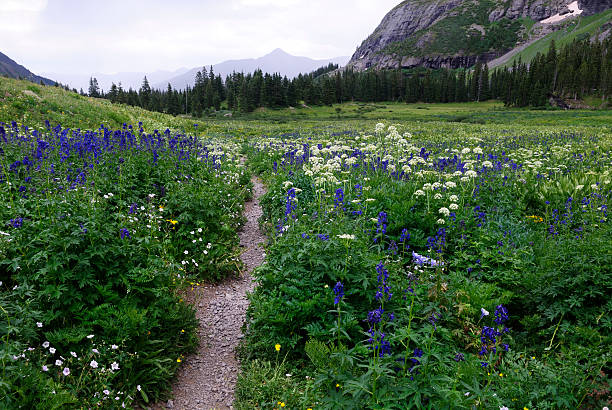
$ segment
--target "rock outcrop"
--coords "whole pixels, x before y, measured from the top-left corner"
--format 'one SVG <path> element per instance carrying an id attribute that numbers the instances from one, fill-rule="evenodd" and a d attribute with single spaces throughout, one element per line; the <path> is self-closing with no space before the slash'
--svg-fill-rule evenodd
<path id="1" fill-rule="evenodd" d="M 521 36 L 527 32 L 527 27 L 523 26 L 523 33 L 516 33 L 515 29 L 504 46 L 485 48 L 476 52 L 460 48 L 449 51 L 449 47 L 441 50 L 436 50 L 435 41 L 448 34 L 444 28 L 452 26 L 452 35 L 459 33 L 465 38 L 472 36 L 480 36 L 484 41 L 493 27 L 527 17 L 539 22 L 557 14 L 568 14 L 570 11 L 567 6 L 576 0 L 495 0 L 491 3 L 477 0 L 408 0 L 393 8 L 384 18 L 376 29 L 358 48 L 347 66 L 357 70 L 364 70 L 369 68 L 390 69 L 419 67 L 434 68 L 449 68 L 472 67 L 477 61 L 488 62 L 515 48 L 518 41 L 526 41 Z M 584 10 L 583 15 L 591 15 L 612 8 L 612 0 L 579 0 L 580 9 Z M 480 20 L 458 27 L 456 21 L 467 13 L 474 13 Z M 407 47 L 402 45 L 409 41 Z"/>
<path id="2" fill-rule="evenodd" d="M 495 9 L 496 14 L 489 16 L 490 21 L 496 21 L 502 18 L 515 19 L 523 17 L 528 17 L 537 21 L 544 19 L 561 12 L 566 7 L 569 2 L 568 0 L 538 0 L 534 1 L 530 0 L 513 0 L 508 8 L 502 4 Z"/>
<path id="3" fill-rule="evenodd" d="M 349 64 L 357 69 L 361 70 L 376 66 L 382 68 L 398 68 L 400 61 L 395 57 L 377 54 L 390 44 L 404 40 L 416 32 L 430 27 L 441 17 L 446 15 L 465 0 L 434 0 L 432 1 L 406 1 L 397 6 L 387 14 L 373 34 L 368 37 L 356 51 Z"/>
<path id="4" fill-rule="evenodd" d="M 612 8 L 612 0 L 578 0 L 580 9 L 584 10 L 584 15 L 586 16 L 596 14 L 604 11 L 608 9 Z"/>

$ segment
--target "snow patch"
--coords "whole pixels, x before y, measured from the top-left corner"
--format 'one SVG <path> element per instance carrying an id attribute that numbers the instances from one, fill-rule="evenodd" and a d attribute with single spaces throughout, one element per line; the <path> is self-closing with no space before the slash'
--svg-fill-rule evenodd
<path id="1" fill-rule="evenodd" d="M 564 15 L 557 14 L 548 18 L 544 20 L 540 21 L 540 23 L 547 24 L 551 24 L 559 22 L 571 17 L 579 15 L 584 12 L 579 8 L 578 1 L 574 1 L 574 2 L 568 5 L 570 12 Z"/>

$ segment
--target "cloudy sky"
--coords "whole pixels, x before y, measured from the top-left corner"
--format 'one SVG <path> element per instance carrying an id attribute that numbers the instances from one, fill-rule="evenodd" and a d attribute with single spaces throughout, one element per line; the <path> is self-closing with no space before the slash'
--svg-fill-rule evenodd
<path id="1" fill-rule="evenodd" d="M 110 73 L 125 71 L 140 71 L 173 70 L 217 63 L 225 60 L 259 57 L 279 47 L 291 54 L 320 59 L 348 55 L 374 30 L 385 14 L 402 0 L 100 0 L 0 0 L 0 51 L 36 73 L 56 73 L 87 74 L 95 72 Z"/>

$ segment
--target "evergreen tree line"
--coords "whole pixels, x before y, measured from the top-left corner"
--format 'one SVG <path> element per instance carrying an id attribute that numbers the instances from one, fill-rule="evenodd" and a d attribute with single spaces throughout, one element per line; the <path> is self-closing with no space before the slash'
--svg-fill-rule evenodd
<path id="1" fill-rule="evenodd" d="M 546 105 L 549 96 L 578 99 L 588 96 L 601 96 L 602 101 L 608 99 L 612 94 L 612 36 L 606 40 L 592 42 L 588 39 L 573 42 L 564 46 L 558 52 L 554 40 L 546 54 L 538 53 L 530 63 L 515 62 L 511 68 L 500 69 L 493 72 L 490 82 L 491 96 L 504 101 L 506 105 L 521 107 Z"/>
<path id="2" fill-rule="evenodd" d="M 578 98 L 589 95 L 598 95 L 605 99 L 612 95 L 612 37 L 602 42 L 587 39 L 567 44 L 558 51 L 553 40 L 547 54 L 538 54 L 529 64 L 518 61 L 510 68 L 496 69 L 490 74 L 487 64 L 479 63 L 471 70 L 414 70 L 410 72 L 400 70 L 368 71 L 338 70 L 338 66 L 331 64 L 309 74 L 301 74 L 292 80 L 278 74 L 270 74 L 257 70 L 253 73 L 233 73 L 224 80 L 211 69 L 204 68 L 196 74 L 194 86 L 183 90 L 173 89 L 169 83 L 166 90 L 151 89 L 146 76 L 139 90 L 124 90 L 121 86 L 113 84 L 107 93 L 101 92 L 95 78 L 90 79 L 89 95 L 170 114 L 189 114 L 198 117 L 206 112 L 219 111 L 222 105 L 230 111 L 250 112 L 260 107 L 279 108 L 294 106 L 303 103 L 307 105 L 330 105 L 349 101 L 370 102 L 394 101 L 411 103 L 418 102 L 433 103 L 481 101 L 499 99 L 509 106 L 545 106 L 551 95 L 563 97 Z"/>

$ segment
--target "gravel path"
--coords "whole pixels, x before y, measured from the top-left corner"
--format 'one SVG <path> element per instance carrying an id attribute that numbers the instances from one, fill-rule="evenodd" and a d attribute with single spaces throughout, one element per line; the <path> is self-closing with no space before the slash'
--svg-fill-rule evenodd
<path id="1" fill-rule="evenodd" d="M 154 405 L 154 409 L 172 408 L 177 409 L 232 409 L 233 400 L 239 365 L 235 355 L 235 349 L 242 337 L 241 328 L 244 322 L 248 301 L 245 294 L 254 289 L 254 283 L 250 275 L 254 268 L 260 265 L 264 259 L 264 250 L 262 246 L 265 239 L 258 226 L 258 219 L 263 214 L 258 199 L 265 191 L 261 182 L 254 178 L 254 199 L 245 203 L 244 214 L 248 220 L 240 233 L 240 246 L 244 249 L 241 258 L 247 269 L 237 278 L 229 279 L 218 285 L 202 286 L 189 293 L 188 301 L 197 307 L 196 315 L 201 324 L 198 333 L 200 340 L 200 346 L 195 354 L 184 359 L 172 389 L 173 398 L 166 403 Z"/>

